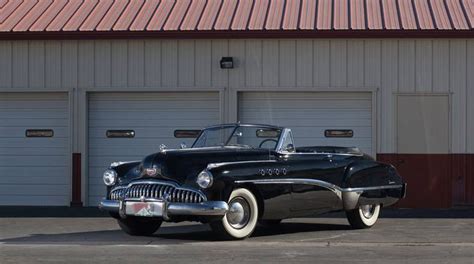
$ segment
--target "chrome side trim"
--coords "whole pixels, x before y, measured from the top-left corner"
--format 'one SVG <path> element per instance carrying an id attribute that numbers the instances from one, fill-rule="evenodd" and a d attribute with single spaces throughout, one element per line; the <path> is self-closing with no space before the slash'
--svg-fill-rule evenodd
<path id="1" fill-rule="evenodd" d="M 237 181 L 234 183 L 244 183 L 265 184 L 299 184 L 310 185 L 319 186 L 328 189 L 332 191 L 342 200 L 342 196 L 341 189 L 337 186 L 333 184 L 324 181 L 311 179 L 305 179 L 289 178 L 287 179 L 273 179 L 251 180 L 243 180 Z"/>
<path id="2" fill-rule="evenodd" d="M 364 155 L 364 154 L 346 153 L 339 153 L 321 152 L 315 152 L 311 153 L 305 152 L 297 152 L 292 153 L 288 152 L 278 152 L 279 154 L 284 155 L 323 155 L 330 156 L 328 155 L 335 156 L 355 156 L 359 157 Z M 296 152 L 297 151 L 298 148 L 296 148 Z"/>
<path id="3" fill-rule="evenodd" d="M 402 185 L 386 185 L 382 186 L 364 187 L 351 188 L 347 188 L 341 189 L 345 192 L 360 192 L 373 190 L 390 189 L 402 188 L 404 186 Z"/>
<path id="4" fill-rule="evenodd" d="M 247 180 L 241 180 L 234 182 L 239 184 L 243 183 L 266 184 L 296 184 L 313 185 L 322 187 L 330 190 L 334 192 L 338 197 L 342 199 L 342 193 L 361 193 L 365 191 L 402 188 L 404 185 L 388 185 L 367 187 L 347 188 L 341 188 L 338 186 L 324 181 L 311 179 L 286 178 L 288 179 L 269 179 Z"/>
<path id="5" fill-rule="evenodd" d="M 275 160 L 256 160 L 252 161 L 243 161 L 229 162 L 213 163 L 209 163 L 207 166 L 207 170 L 212 169 L 223 166 L 233 164 L 248 164 L 264 162 L 278 162 Z"/>

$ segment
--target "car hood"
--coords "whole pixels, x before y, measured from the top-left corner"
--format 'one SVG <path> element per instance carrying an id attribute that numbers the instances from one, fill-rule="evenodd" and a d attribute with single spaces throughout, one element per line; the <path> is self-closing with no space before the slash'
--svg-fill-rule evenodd
<path id="1" fill-rule="evenodd" d="M 274 159 L 274 155 L 270 151 L 261 149 L 253 149 L 234 147 L 213 147 L 211 148 L 175 149 L 164 150 L 146 157 L 140 165 L 140 179 L 152 178 L 157 179 L 171 180 L 181 184 L 189 184 L 194 185 L 196 178 L 200 171 L 204 170 L 210 163 L 231 162 L 244 161 L 263 160 Z M 157 176 L 147 175 L 148 169 L 156 169 Z"/>

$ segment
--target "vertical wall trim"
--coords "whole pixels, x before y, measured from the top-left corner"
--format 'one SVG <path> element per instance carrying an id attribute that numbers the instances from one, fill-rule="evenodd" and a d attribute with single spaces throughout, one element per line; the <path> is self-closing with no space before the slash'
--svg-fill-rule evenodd
<path id="1" fill-rule="evenodd" d="M 228 107 L 229 111 L 228 109 L 229 116 L 227 121 L 231 123 L 241 121 L 239 120 L 238 111 L 238 107 L 239 109 L 238 102 L 238 89 L 229 89 L 228 92 L 228 101 L 229 99 Z"/>
<path id="2" fill-rule="evenodd" d="M 379 141 L 378 138 L 378 121 L 377 123 L 378 112 L 380 111 L 377 107 L 377 99 L 379 92 L 379 88 L 377 88 L 377 89 L 371 92 L 372 102 L 372 108 L 371 110 L 372 114 L 371 118 L 372 132 L 372 143 L 371 141 L 372 147 L 372 151 L 371 155 L 375 158 L 377 154 L 379 147 L 377 143 Z"/>
<path id="3" fill-rule="evenodd" d="M 82 168 L 81 161 L 81 153 L 72 153 L 72 185 L 71 183 L 72 189 L 72 195 L 71 204 L 70 202 L 71 207 L 82 207 L 83 205 L 81 197 L 81 166 Z"/>

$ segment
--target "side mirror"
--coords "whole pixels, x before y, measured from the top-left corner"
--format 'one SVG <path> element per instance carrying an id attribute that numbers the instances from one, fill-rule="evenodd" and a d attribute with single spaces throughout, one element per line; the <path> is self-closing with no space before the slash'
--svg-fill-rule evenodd
<path id="1" fill-rule="evenodd" d="M 180 145 L 180 149 L 186 149 L 187 147 L 186 143 L 184 142 L 183 141 Z"/>
<path id="2" fill-rule="evenodd" d="M 295 148 L 293 144 L 288 144 L 286 147 L 286 151 L 291 153 L 295 152 Z"/>

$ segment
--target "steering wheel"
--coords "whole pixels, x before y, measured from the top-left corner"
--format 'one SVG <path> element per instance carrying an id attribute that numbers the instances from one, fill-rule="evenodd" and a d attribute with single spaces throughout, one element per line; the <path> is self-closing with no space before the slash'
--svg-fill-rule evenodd
<path id="1" fill-rule="evenodd" d="M 278 140 L 273 139 L 269 138 L 271 139 L 266 139 L 262 141 L 259 145 L 259 148 L 261 148 L 263 144 L 265 144 L 267 142 L 272 141 L 276 143 L 277 144 L 278 144 Z"/>

